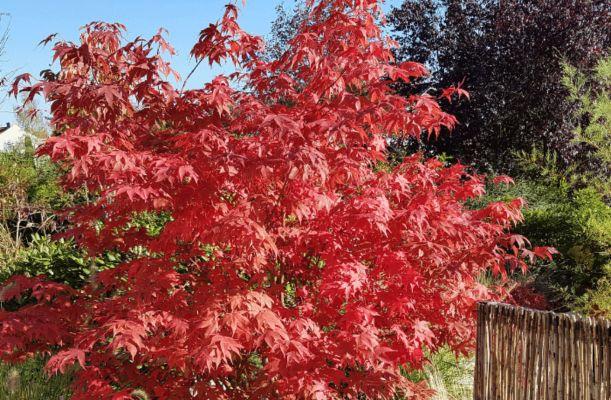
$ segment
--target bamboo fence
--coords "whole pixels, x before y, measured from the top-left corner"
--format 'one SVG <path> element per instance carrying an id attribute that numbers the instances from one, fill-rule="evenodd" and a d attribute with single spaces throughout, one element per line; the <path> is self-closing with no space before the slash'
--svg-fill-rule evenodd
<path id="1" fill-rule="evenodd" d="M 563 314 L 534 310 L 497 303 L 479 303 L 478 308 L 478 323 L 474 400 L 611 400 L 611 321 L 600 318 L 585 318 L 570 314 Z"/>

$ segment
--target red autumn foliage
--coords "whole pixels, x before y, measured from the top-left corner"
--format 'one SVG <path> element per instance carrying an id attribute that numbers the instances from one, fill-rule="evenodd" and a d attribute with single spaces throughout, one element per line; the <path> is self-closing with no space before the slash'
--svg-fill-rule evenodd
<path id="1" fill-rule="evenodd" d="M 544 295 L 536 290 L 536 288 L 531 284 L 521 284 L 513 288 L 510 292 L 511 300 L 516 304 L 520 306 L 540 310 L 549 310 L 552 308 Z"/>
<path id="2" fill-rule="evenodd" d="M 0 311 L 0 350 L 4 359 L 18 359 L 39 352 L 51 353 L 49 372 L 76 371 L 73 399 L 131 399 L 137 387 L 156 399 L 288 399 L 391 398 L 394 392 L 423 399 L 429 392 L 400 375 L 398 367 L 418 368 L 423 360 L 423 348 L 435 349 L 446 344 L 461 352 L 472 346 L 475 302 L 495 295 L 476 280 L 482 272 L 524 268 L 524 258 L 533 256 L 523 238 L 507 232 L 520 217 L 521 202 L 495 203 L 474 211 L 463 202 L 484 193 L 483 177 L 468 174 L 461 165 L 447 166 L 414 154 L 392 169 L 378 166 L 385 161 L 388 136 L 438 134 L 443 127 L 450 128 L 456 123 L 429 95 L 397 96 L 391 91 L 391 82 L 422 75 L 424 68 L 416 63 L 394 64 L 389 44 L 376 24 L 378 0 L 329 0 L 314 4 L 309 19 L 283 56 L 270 62 L 259 58 L 262 41 L 242 31 L 236 23 L 236 8 L 230 5 L 221 21 L 203 31 L 191 54 L 198 60 L 236 62 L 240 73 L 218 77 L 200 89 L 178 90 L 166 79 L 173 72 L 160 55 L 172 49 L 162 36 L 125 42 L 119 24 L 93 23 L 84 28 L 79 43 L 57 42 L 53 53 L 61 68 L 55 78 L 24 85 L 31 77 L 21 76 L 13 89 L 32 98 L 40 92 L 51 105 L 52 123 L 61 134 L 49 139 L 40 151 L 68 170 L 64 185 L 69 191 L 87 187 L 92 200 L 69 211 L 73 236 L 94 255 L 111 249 L 127 253 L 136 246 L 145 250 L 114 268 L 100 272 L 78 291 L 36 278 L 17 277 L 8 282 L 2 297 L 35 296 L 16 311 Z M 172 217 L 157 237 L 129 224 L 136 212 L 165 212 Z"/>

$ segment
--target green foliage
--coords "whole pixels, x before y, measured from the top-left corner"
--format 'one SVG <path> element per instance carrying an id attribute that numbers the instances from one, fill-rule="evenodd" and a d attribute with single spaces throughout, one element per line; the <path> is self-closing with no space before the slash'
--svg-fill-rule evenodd
<path id="1" fill-rule="evenodd" d="M 61 228 L 54 215 L 54 210 L 74 204 L 77 194 L 68 194 L 60 188 L 60 171 L 47 157 L 37 158 L 34 154 L 34 149 L 26 144 L 22 144 L 0 153 L 0 283 L 16 273 L 31 276 L 43 274 L 50 279 L 77 287 L 81 286 L 95 271 L 114 265 L 118 261 L 119 255 L 108 254 L 101 258 L 91 259 L 70 239 L 51 240 L 49 235 Z M 159 229 L 159 220 L 149 216 L 137 219 L 134 225 L 148 229 L 153 233 Z M 31 121 L 27 131 L 36 129 L 39 136 L 43 137 L 46 133 L 44 124 Z"/>
<path id="2" fill-rule="evenodd" d="M 0 254 L 0 283 L 13 275 L 37 276 L 42 274 L 55 281 L 65 283 L 73 287 L 79 287 L 85 283 L 91 275 L 98 271 L 112 267 L 126 258 L 136 258 L 141 256 L 144 249 L 134 248 L 127 254 L 120 254 L 112 252 L 107 252 L 101 257 L 92 258 L 87 256 L 86 252 L 78 247 L 72 239 L 64 239 L 52 240 L 49 236 L 45 236 L 35 232 L 26 246 L 21 246 L 16 252 Z M 148 212 L 134 214 L 134 217 L 126 229 L 142 229 L 150 236 L 158 235 L 170 218 L 167 214 L 157 214 Z"/>
<path id="3" fill-rule="evenodd" d="M 563 66 L 564 74 L 562 80 L 563 85 L 568 90 L 570 100 L 579 106 L 573 116 L 576 128 L 574 142 L 583 143 L 591 146 L 602 167 L 597 174 L 587 174 L 591 184 L 596 186 L 606 196 L 611 195 L 611 182 L 610 178 L 611 166 L 611 55 L 599 60 L 595 68 L 587 73 L 576 68 L 565 62 Z"/>
<path id="4" fill-rule="evenodd" d="M 60 188 L 58 171 L 48 158 L 35 158 L 33 148 L 25 145 L 15 147 L 8 151 L 0 152 L 0 277 L 5 277 L 12 262 L 25 245 L 32 240 L 34 234 L 46 235 L 57 230 L 58 225 L 53 213 L 55 209 L 67 206 L 72 203 L 72 195 L 67 194 Z"/>
<path id="5" fill-rule="evenodd" d="M 592 149 L 601 167 L 593 171 L 581 171 L 577 175 L 577 185 L 582 184 L 587 185 L 585 189 L 577 190 L 573 193 L 572 200 L 575 206 L 571 215 L 574 225 L 579 226 L 582 237 L 581 242 L 570 249 L 567 253 L 584 270 L 593 269 L 590 279 L 591 285 L 578 299 L 574 308 L 579 311 L 590 314 L 611 316 L 611 209 L 608 202 L 611 195 L 611 55 L 600 59 L 592 71 L 581 71 L 567 63 L 563 65 L 564 74 L 562 82 L 570 94 L 569 99 L 579 105 L 574 115 L 575 123 L 575 142 L 588 144 Z"/>
<path id="6" fill-rule="evenodd" d="M 30 243 L 27 247 L 23 247 L 13 256 L 4 256 L 0 261 L 4 266 L 0 271 L 0 282 L 14 275 L 34 276 L 42 274 L 55 281 L 65 283 L 75 287 L 80 287 L 94 272 L 113 266 L 121 257 L 110 253 L 101 258 L 88 258 L 83 250 L 79 249 L 71 239 L 52 240 L 50 237 L 34 234 Z"/>
<path id="7" fill-rule="evenodd" d="M 604 201 L 601 195 L 592 188 L 585 188 L 575 192 L 573 200 L 576 206 L 574 218 L 578 224 L 584 228 L 584 234 L 587 239 L 601 244 L 607 251 L 611 245 L 611 208 Z"/>
<path id="8" fill-rule="evenodd" d="M 500 200 L 521 197 L 527 201 L 527 207 L 524 212 L 524 221 L 516 228 L 516 232 L 528 237 L 534 245 L 548 245 L 556 247 L 560 253 L 551 263 L 539 263 L 532 268 L 536 287 L 544 293 L 552 303 L 560 309 L 586 310 L 596 308 L 605 309 L 603 304 L 594 305 L 586 301 L 588 298 L 598 303 L 604 296 L 595 292 L 597 288 L 610 278 L 608 265 L 611 261 L 611 209 L 597 190 L 588 187 L 579 189 L 570 185 L 571 179 L 555 173 L 553 165 L 538 169 L 541 173 L 538 178 L 526 174 L 517 180 L 516 185 L 491 188 L 486 198 L 480 201 Z M 607 304 L 607 312 L 611 311 Z"/>
<path id="9" fill-rule="evenodd" d="M 167 222 L 172 220 L 170 213 L 158 213 L 147 211 L 144 212 L 134 213 L 131 220 L 126 229 L 144 229 L 148 236 L 155 237 L 159 235 Z"/>
<path id="10" fill-rule="evenodd" d="M 536 287 L 547 295 L 548 299 L 561 310 L 570 310 L 591 314 L 611 316 L 611 208 L 608 203 L 611 196 L 610 172 L 611 160 L 611 99 L 609 90 L 611 81 L 611 58 L 607 57 L 600 60 L 595 68 L 589 73 L 583 72 L 565 62 L 562 83 L 569 93 L 569 100 L 577 104 L 573 125 L 577 127 L 574 140 L 591 147 L 591 154 L 596 161 L 597 168 L 584 170 L 575 164 L 563 165 L 555 153 L 542 151 L 535 147 L 529 152 L 520 152 L 515 154 L 520 173 L 515 186 L 491 188 L 487 197 L 479 202 L 521 197 L 527 201 L 528 207 L 524 213 L 524 222 L 517 227 L 517 231 L 530 239 L 534 245 L 550 245 L 556 247 L 560 253 L 551 263 L 541 263 L 533 268 Z"/>
<path id="11" fill-rule="evenodd" d="M 611 263 L 605 264 L 605 276 L 598 281 L 594 289 L 588 290 L 578 303 L 576 309 L 581 312 L 586 314 L 603 316 L 608 318 L 611 314 Z"/>
<path id="12" fill-rule="evenodd" d="M 53 400 L 68 399 L 70 395 L 70 384 L 72 379 L 70 374 L 55 375 L 50 377 L 43 370 L 45 360 L 39 357 L 28 360 L 21 364 L 12 365 L 0 363 L 0 400 Z"/>
<path id="13" fill-rule="evenodd" d="M 8 151 L 0 152 L 0 205 L 2 213 L 1 218 L 5 220 L 12 218 L 21 208 L 28 207 L 48 210 L 65 206 L 69 197 L 60 188 L 57 168 L 46 158 L 34 158 L 34 148 L 23 145 L 15 147 Z"/>

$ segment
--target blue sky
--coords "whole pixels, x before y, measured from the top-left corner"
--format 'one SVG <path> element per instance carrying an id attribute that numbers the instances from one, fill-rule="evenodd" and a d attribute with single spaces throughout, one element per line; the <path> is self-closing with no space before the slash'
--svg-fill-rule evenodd
<path id="1" fill-rule="evenodd" d="M 121 22 L 127 26 L 129 37 L 140 35 L 146 37 L 152 35 L 162 26 L 169 31 L 169 40 L 177 50 L 177 55 L 171 58 L 172 65 L 184 78 L 195 63 L 189 59 L 189 52 L 200 30 L 220 17 L 228 0 L 55 0 L 1 0 L 0 5 L 0 12 L 11 14 L 2 18 L 3 25 L 10 21 L 10 34 L 5 53 L 1 61 L 0 70 L 13 72 L 17 74 L 27 72 L 37 76 L 38 72 L 49 67 L 51 59 L 50 47 L 38 47 L 38 42 L 50 34 L 57 33 L 59 37 L 70 40 L 77 40 L 80 27 L 91 21 Z M 291 5 L 293 0 L 247 0 L 241 12 L 239 21 L 244 29 L 251 33 L 265 36 L 269 34 L 271 22 L 275 19 L 275 7 L 281 3 Z M 191 79 L 189 86 L 197 85 L 207 81 L 222 70 L 212 70 L 202 65 Z M 11 100 L 5 100 L 0 106 L 0 124 L 13 119 L 11 112 L 15 103 Z M 397 0 L 386 1 L 386 8 Z"/>

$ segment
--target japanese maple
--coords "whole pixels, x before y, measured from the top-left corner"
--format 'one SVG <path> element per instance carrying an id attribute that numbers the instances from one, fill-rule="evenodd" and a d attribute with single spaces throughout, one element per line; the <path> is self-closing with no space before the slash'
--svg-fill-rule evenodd
<path id="1" fill-rule="evenodd" d="M 25 92 L 30 100 L 40 93 L 49 103 L 56 134 L 40 150 L 67 171 L 64 184 L 68 190 L 88 189 L 90 201 L 65 212 L 73 227 L 69 233 L 94 256 L 109 250 L 124 253 L 124 263 L 97 273 L 83 288 L 75 289 L 38 278 L 14 277 L 4 287 L 1 300 L 25 303 L 15 311 L 0 311 L 0 347 L 4 359 L 17 360 L 39 352 L 50 353 L 49 372 L 75 372 L 74 399 L 130 399 L 144 391 L 150 399 L 345 399 L 409 397 L 425 398 L 430 391 L 406 379 L 399 370 L 420 368 L 425 348 L 432 351 L 444 345 L 463 352 L 473 344 L 474 304 L 495 294 L 477 281 L 481 273 L 525 267 L 525 258 L 550 255 L 549 248 L 526 249 L 524 239 L 508 231 L 521 217 L 519 200 L 470 210 L 464 202 L 484 193 L 483 177 L 471 175 L 461 165 L 445 166 L 439 160 L 413 155 L 394 167 L 386 164 L 387 139 L 393 135 L 434 135 L 456 123 L 429 94 L 400 97 L 390 89 L 393 81 L 409 81 L 427 73 L 417 62 L 393 63 L 390 42 L 376 24 L 381 11 L 377 0 L 326 0 L 311 4 L 310 16 L 281 58 L 269 61 L 260 57 L 263 41 L 239 29 L 236 6 L 228 5 L 221 21 L 203 30 L 191 53 L 197 61 L 236 63 L 237 71 L 192 90 L 174 86 L 168 77 L 173 72 L 161 54 L 173 51 L 161 32 L 150 39 L 124 40 L 122 25 L 95 22 L 85 27 L 78 43 L 58 41 L 53 49 L 60 71 L 34 83 L 27 74 L 16 80 L 13 93 Z M 133 220 L 143 213 L 167 216 L 161 233 L 153 236 Z M 457 87 L 444 92 L 446 97 L 466 93 Z"/>

